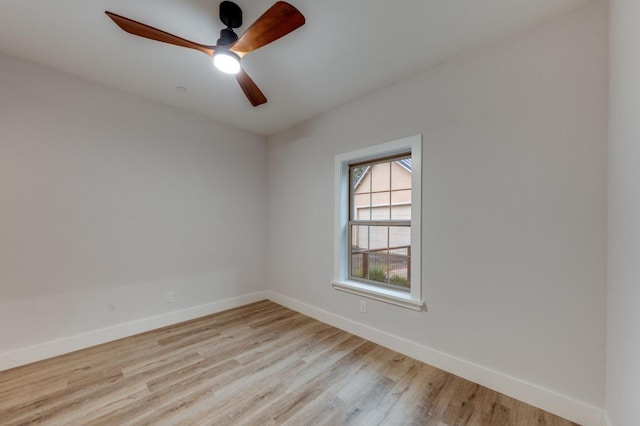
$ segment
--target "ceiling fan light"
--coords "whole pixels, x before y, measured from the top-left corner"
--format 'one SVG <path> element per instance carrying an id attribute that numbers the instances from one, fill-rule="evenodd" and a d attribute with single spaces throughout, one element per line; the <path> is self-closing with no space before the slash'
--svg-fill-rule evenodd
<path id="1" fill-rule="evenodd" d="M 221 51 L 215 51 L 213 58 L 213 62 L 216 68 L 225 73 L 230 74 L 238 74 L 241 68 L 240 65 L 240 58 L 235 54 L 227 50 Z"/>

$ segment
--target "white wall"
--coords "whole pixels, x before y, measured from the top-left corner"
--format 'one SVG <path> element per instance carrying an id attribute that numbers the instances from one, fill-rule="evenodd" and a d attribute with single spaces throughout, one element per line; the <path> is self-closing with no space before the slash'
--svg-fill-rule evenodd
<path id="1" fill-rule="evenodd" d="M 268 245 L 269 289 L 300 302 L 465 360 L 597 407 L 604 406 L 605 326 L 607 77 L 607 3 L 598 1 L 530 32 L 451 61 L 344 106 L 296 128 L 269 138 L 268 157 Z M 368 314 L 359 314 L 359 297 L 333 290 L 330 284 L 333 258 L 333 161 L 336 154 L 418 133 L 423 134 L 423 290 L 428 310 L 420 313 L 369 300 Z"/>
<path id="2" fill-rule="evenodd" d="M 263 289 L 265 273 L 266 141 L 262 137 L 101 86 L 69 77 L 5 56 L 0 56 L 0 323 L 0 354 L 58 339 L 252 293 Z M 175 304 L 164 302 L 168 289 L 176 292 Z"/>
<path id="3" fill-rule="evenodd" d="M 640 117 L 640 56 L 638 19 L 640 15 L 640 3 L 636 0 L 611 0 L 610 78 L 609 189 L 609 242 L 607 328 L 607 384 L 606 407 L 612 426 L 634 426 L 640 424 Z"/>

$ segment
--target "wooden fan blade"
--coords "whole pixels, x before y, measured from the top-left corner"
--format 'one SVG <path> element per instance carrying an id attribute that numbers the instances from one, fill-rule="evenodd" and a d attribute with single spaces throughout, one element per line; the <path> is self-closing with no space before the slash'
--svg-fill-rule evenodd
<path id="1" fill-rule="evenodd" d="M 305 24 L 305 17 L 293 6 L 283 1 L 278 1 L 254 22 L 232 46 L 230 50 L 242 56 L 282 37 Z"/>
<path id="2" fill-rule="evenodd" d="M 178 46 L 194 49 L 202 52 L 212 57 L 216 46 L 209 46 L 193 42 L 150 26 L 139 22 L 116 14 L 105 10 L 106 15 L 110 17 L 120 28 L 129 33 L 138 36 Z"/>
<path id="3" fill-rule="evenodd" d="M 266 98 L 262 92 L 254 82 L 242 68 L 239 73 L 235 76 L 239 84 L 246 96 L 254 107 L 263 104 L 267 102 Z"/>

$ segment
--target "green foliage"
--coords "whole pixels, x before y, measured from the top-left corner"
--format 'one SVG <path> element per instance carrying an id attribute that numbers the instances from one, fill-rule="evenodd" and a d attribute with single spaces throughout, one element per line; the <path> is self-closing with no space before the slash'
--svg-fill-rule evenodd
<path id="1" fill-rule="evenodd" d="M 363 266 L 359 265 L 352 268 L 352 271 L 351 276 L 357 278 L 362 278 L 364 277 L 362 267 Z"/>
<path id="2" fill-rule="evenodd" d="M 405 278 L 397 275 L 393 275 L 390 279 L 390 283 L 397 286 L 408 287 L 409 287 L 409 283 L 408 279 Z"/>
<path id="3" fill-rule="evenodd" d="M 383 268 L 377 267 L 370 267 L 368 271 L 368 278 L 364 274 L 361 265 L 354 265 L 351 272 L 351 277 L 356 278 L 365 278 L 369 280 L 384 283 L 389 283 L 396 286 L 410 288 L 409 279 L 396 275 L 392 275 L 387 281 L 387 274 Z"/>
<path id="4" fill-rule="evenodd" d="M 386 272 L 382 269 L 373 267 L 374 268 L 369 268 L 369 280 L 385 283 L 387 283 L 387 276 Z"/>

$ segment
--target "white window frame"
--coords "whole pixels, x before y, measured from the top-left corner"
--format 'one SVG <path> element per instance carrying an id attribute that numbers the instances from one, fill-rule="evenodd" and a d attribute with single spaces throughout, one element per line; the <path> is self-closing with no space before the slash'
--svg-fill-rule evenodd
<path id="1" fill-rule="evenodd" d="M 421 188 L 422 174 L 422 135 L 415 135 L 393 141 L 341 154 L 335 157 L 335 209 L 334 270 L 333 287 L 337 290 L 419 311 L 423 310 L 421 270 L 421 218 L 422 192 Z M 411 239 L 411 252 L 412 258 L 410 275 L 411 279 L 411 287 L 409 292 L 375 285 L 349 279 L 348 268 L 348 256 L 349 184 L 349 166 L 353 164 L 401 154 L 411 152 L 412 172 Z"/>

